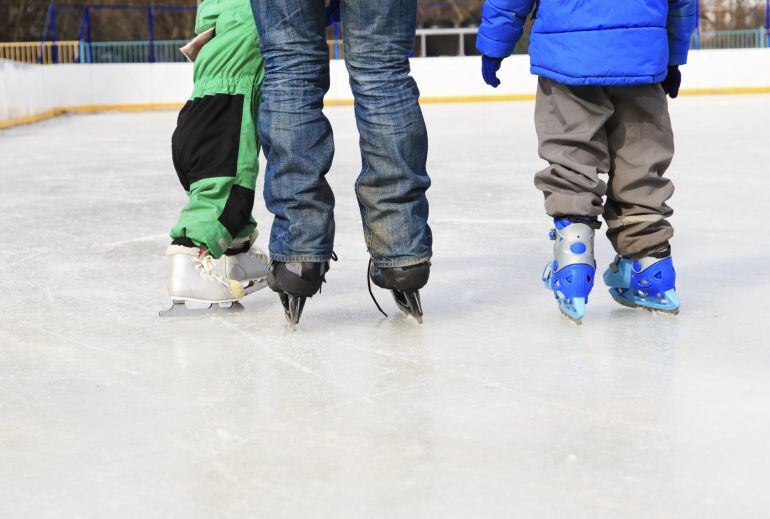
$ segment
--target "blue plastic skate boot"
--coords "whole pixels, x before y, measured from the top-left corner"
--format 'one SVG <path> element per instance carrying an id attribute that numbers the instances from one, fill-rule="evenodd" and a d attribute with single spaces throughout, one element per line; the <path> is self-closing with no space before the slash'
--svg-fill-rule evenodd
<path id="1" fill-rule="evenodd" d="M 564 315 L 576 323 L 581 325 L 588 297 L 593 287 L 596 267 L 594 256 L 594 222 L 588 219 L 583 220 L 554 219 L 555 228 L 550 231 L 550 238 L 555 241 L 554 248 L 554 260 L 547 265 L 542 276 L 543 283 L 546 288 L 553 291 L 560 310 Z"/>
<path id="2" fill-rule="evenodd" d="M 603 277 L 605 284 L 610 288 L 609 292 L 615 301 L 622 305 L 633 308 L 639 308 L 666 313 L 677 314 L 681 305 L 675 289 L 676 275 L 671 257 L 668 255 L 664 257 L 647 256 L 636 260 L 631 258 L 618 256 L 606 271 Z"/>

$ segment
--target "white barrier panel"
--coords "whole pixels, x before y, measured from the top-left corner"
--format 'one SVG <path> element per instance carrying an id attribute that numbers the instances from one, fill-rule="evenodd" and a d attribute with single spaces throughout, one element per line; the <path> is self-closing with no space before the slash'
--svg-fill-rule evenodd
<path id="1" fill-rule="evenodd" d="M 162 64 L 28 65 L 0 60 L 0 128 L 34 121 L 65 111 L 93 111 L 109 109 L 135 109 L 170 108 L 179 106 L 186 100 L 192 88 L 192 66 L 188 64 Z M 418 84 L 424 102 L 531 99 L 535 93 L 536 78 L 529 74 L 529 57 L 517 55 L 505 60 L 499 74 L 502 84 L 495 90 L 482 82 L 479 57 L 435 58 L 416 58 L 412 60 L 412 72 Z M 690 63 L 683 68 L 683 90 L 688 93 L 770 92 L 770 49 L 698 50 L 690 53 Z M 326 104 L 351 103 L 353 99 L 343 61 L 331 61 L 331 84 Z"/>
<path id="2" fill-rule="evenodd" d="M 738 49 L 694 51 L 690 53 L 687 64 L 681 68 L 683 76 L 682 89 L 705 91 L 713 90 L 724 91 L 747 89 L 767 89 L 770 85 L 770 48 L 764 49 Z"/>
<path id="3" fill-rule="evenodd" d="M 44 68 L 32 65 L 25 65 L 13 62 L 0 60 L 0 122 L 24 117 L 30 115 L 43 112 L 50 109 L 44 86 L 45 82 L 42 77 Z"/>
<path id="4" fill-rule="evenodd" d="M 192 67 L 187 64 L 111 64 L 89 65 L 74 64 L 60 65 L 30 65 L 7 61 L 0 61 L 0 128 L 32 122 L 68 111 L 81 111 L 86 112 L 113 109 L 132 110 L 162 108 L 175 108 L 185 101 L 192 89 Z"/>

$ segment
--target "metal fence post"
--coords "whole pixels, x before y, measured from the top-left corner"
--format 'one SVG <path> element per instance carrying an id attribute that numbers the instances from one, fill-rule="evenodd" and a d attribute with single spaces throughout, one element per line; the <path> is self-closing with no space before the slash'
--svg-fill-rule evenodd
<path id="1" fill-rule="evenodd" d="M 42 64 L 44 59 L 45 45 L 46 38 L 51 17 L 51 13 L 53 6 L 53 0 L 51 0 L 46 16 L 44 27 L 41 39 L 39 51 L 39 55 L 36 61 L 38 64 Z"/>
<path id="2" fill-rule="evenodd" d="M 765 46 L 770 47 L 770 0 L 766 0 L 765 3 Z"/>
<path id="3" fill-rule="evenodd" d="M 83 63 L 85 55 L 85 43 L 86 17 L 87 7 L 85 7 L 81 16 L 81 22 L 79 30 L 78 39 L 78 62 Z"/>
<path id="4" fill-rule="evenodd" d="M 51 5 L 51 44 L 52 60 L 53 64 L 58 63 L 58 48 L 56 42 L 57 37 L 56 30 L 56 8 L 52 0 Z"/>
<path id="5" fill-rule="evenodd" d="M 695 28 L 696 36 L 696 49 L 701 50 L 701 32 L 700 9 L 700 0 L 697 0 L 696 3 L 695 16 L 696 14 L 696 30 Z"/>
<path id="6" fill-rule="evenodd" d="M 86 16 L 87 22 L 86 27 L 87 47 L 88 51 L 87 62 L 89 63 L 93 63 L 93 56 L 92 33 L 92 27 L 90 15 L 90 6 L 86 6 Z"/>
<path id="7" fill-rule="evenodd" d="M 333 24 L 334 38 L 334 59 L 336 60 L 340 59 L 339 30 L 338 24 L 336 22 Z"/>
<path id="8" fill-rule="evenodd" d="M 154 29 L 153 7 L 148 5 L 147 10 L 148 14 L 149 36 L 149 62 L 154 64 L 155 60 Z"/>

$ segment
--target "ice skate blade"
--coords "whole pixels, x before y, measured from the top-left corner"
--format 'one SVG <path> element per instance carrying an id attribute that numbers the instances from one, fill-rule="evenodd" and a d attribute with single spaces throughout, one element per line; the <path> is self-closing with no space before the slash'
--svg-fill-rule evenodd
<path id="1" fill-rule="evenodd" d="M 404 314 L 413 317 L 418 324 L 423 324 L 423 313 L 419 291 L 409 292 L 403 292 L 395 290 L 391 290 L 397 306 Z"/>
<path id="2" fill-rule="evenodd" d="M 260 279 L 252 281 L 245 285 L 244 286 L 244 297 L 254 293 L 268 287 L 266 277 Z"/>
<path id="3" fill-rule="evenodd" d="M 674 316 L 678 315 L 680 311 L 679 307 L 670 309 L 654 307 L 635 303 L 620 296 L 614 289 L 610 289 L 609 292 L 613 300 L 619 304 L 625 307 L 638 310 L 643 310 L 654 314 L 658 314 L 670 316 Z"/>
<path id="4" fill-rule="evenodd" d="M 582 318 L 577 318 L 572 316 L 562 308 L 560 307 L 559 306 L 560 313 L 572 324 L 573 324 L 577 326 L 582 326 L 583 323 Z"/>
<path id="5" fill-rule="evenodd" d="M 283 293 L 279 293 L 280 300 L 284 308 L 284 315 L 288 325 L 291 330 L 295 330 L 299 322 L 307 297 L 293 296 Z"/>
<path id="6" fill-rule="evenodd" d="M 568 303 L 557 296 L 556 298 L 560 312 L 573 323 L 577 325 L 582 325 L 582 321 L 585 311 L 586 302 L 584 298 L 573 298 L 571 303 Z"/>
<path id="7" fill-rule="evenodd" d="M 213 303 L 190 300 L 173 301 L 171 307 L 167 309 L 159 311 L 159 317 L 166 318 L 200 317 L 209 316 L 221 316 L 241 313 L 245 309 L 238 301 Z"/>

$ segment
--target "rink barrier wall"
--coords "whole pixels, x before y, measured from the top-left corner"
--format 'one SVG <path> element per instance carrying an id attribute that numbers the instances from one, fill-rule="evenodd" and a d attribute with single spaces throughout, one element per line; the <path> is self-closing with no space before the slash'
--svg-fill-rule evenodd
<path id="1" fill-rule="evenodd" d="M 33 65 L 0 60 L 0 129 L 36 122 L 68 112 L 84 113 L 115 110 L 129 111 L 180 108 L 192 90 L 192 71 L 190 63 Z M 506 59 L 499 74 L 503 85 L 493 90 L 482 82 L 478 57 L 418 58 L 412 59 L 412 72 L 421 90 L 421 103 L 459 103 L 533 100 L 538 79 L 530 74 L 528 57 L 517 55 Z M 770 93 L 770 49 L 695 50 L 691 52 L 689 63 L 683 69 L 682 95 Z M 331 60 L 331 87 L 325 102 L 326 106 L 352 105 L 353 99 L 344 62 L 340 60 Z"/>

